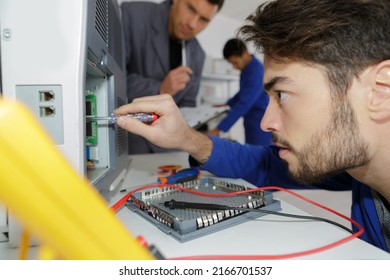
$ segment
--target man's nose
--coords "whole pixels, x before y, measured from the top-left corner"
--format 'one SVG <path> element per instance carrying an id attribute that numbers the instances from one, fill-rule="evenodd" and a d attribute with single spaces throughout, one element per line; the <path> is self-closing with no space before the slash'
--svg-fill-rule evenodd
<path id="1" fill-rule="evenodd" d="M 188 22 L 188 26 L 189 25 L 191 29 L 195 29 L 199 23 L 200 19 L 200 16 L 198 15 L 195 15 L 191 16 L 191 17 Z"/>
<path id="2" fill-rule="evenodd" d="M 278 112 L 278 110 L 275 105 L 270 102 L 267 107 L 260 124 L 260 128 L 265 131 L 269 132 L 280 131 L 281 127 L 280 115 Z"/>

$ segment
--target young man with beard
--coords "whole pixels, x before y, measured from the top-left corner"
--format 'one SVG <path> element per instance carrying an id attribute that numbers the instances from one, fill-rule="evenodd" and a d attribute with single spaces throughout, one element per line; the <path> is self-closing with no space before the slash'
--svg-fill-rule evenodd
<path id="1" fill-rule="evenodd" d="M 187 152 L 205 169 L 219 176 L 244 179 L 258 186 L 277 185 L 284 187 L 297 187 L 295 180 L 305 184 L 313 184 L 330 187 L 343 187 L 353 190 L 352 218 L 362 225 L 366 231 L 360 238 L 384 250 L 390 251 L 390 75 L 390 2 L 386 0 L 276 0 L 260 6 L 240 30 L 245 40 L 253 42 L 264 54 L 264 87 L 271 99 L 261 122 L 261 128 L 273 134 L 274 147 L 242 145 L 215 137 L 203 135 L 188 127 L 170 96 L 164 95 L 138 99 L 114 111 L 119 114 L 138 112 L 153 112 L 159 115 L 159 119 L 149 126 L 127 117 L 119 117 L 118 124 L 131 132 L 139 134 L 158 145 L 170 148 L 177 148 Z"/>

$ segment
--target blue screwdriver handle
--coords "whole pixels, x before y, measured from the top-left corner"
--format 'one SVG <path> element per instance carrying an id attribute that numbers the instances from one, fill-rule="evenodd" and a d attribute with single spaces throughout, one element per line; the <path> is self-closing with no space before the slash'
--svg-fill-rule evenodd
<path id="1" fill-rule="evenodd" d="M 200 177 L 200 170 L 197 168 L 187 168 L 181 170 L 174 174 L 170 176 L 164 177 L 158 177 L 157 183 L 164 184 L 175 184 L 187 182 L 193 180 L 194 180 Z"/>

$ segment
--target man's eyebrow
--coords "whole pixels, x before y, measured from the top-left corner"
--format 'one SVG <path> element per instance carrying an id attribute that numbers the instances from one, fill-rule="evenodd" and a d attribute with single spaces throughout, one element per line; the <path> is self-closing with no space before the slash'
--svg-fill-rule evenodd
<path id="1" fill-rule="evenodd" d="M 273 78 L 270 81 L 264 84 L 264 89 L 267 91 L 271 90 L 275 85 L 275 84 L 279 83 L 290 80 L 286 77 L 282 76 L 278 76 Z"/>
<path id="2" fill-rule="evenodd" d="M 199 17 L 204 21 L 208 23 L 211 22 L 212 18 L 210 18 L 200 14 L 200 13 L 196 8 L 196 7 L 191 4 L 193 3 L 187 3 L 189 9 L 190 9 L 201 16 Z"/>

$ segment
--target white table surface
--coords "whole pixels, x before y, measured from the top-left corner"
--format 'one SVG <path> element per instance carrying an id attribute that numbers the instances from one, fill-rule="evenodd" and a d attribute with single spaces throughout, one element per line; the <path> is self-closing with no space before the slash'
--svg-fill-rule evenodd
<path id="1" fill-rule="evenodd" d="M 350 235 L 349 233 L 329 223 L 306 220 L 301 220 L 271 215 L 264 216 L 182 243 L 171 236 L 163 232 L 150 222 L 136 213 L 123 206 L 117 213 L 118 217 L 133 236 L 141 235 L 148 243 L 156 246 L 166 258 L 219 255 L 223 258 L 231 255 L 274 256 L 297 253 L 318 248 L 335 242 Z M 149 183 L 155 182 L 158 175 L 158 167 L 162 165 L 181 165 L 183 169 L 188 166 L 188 155 L 181 152 L 176 153 L 160 154 L 134 155 L 130 156 L 131 163 L 130 168 L 121 188 L 134 188 Z M 354 239 L 335 247 L 318 253 L 301 256 L 294 259 L 320 259 L 324 260 L 335 259 L 390 259 L 390 254 L 371 245 L 359 239 Z M 312 210 L 317 214 L 317 207 L 305 204 L 304 211 L 299 207 L 299 202 L 294 198 L 294 205 L 287 202 L 289 198 L 288 194 L 284 194 L 283 199 L 279 199 L 281 203 L 282 211 L 288 213 L 306 215 Z M 0 242 L 0 259 L 18 259 L 18 249 L 10 248 L 6 242 Z M 110 201 L 111 206 L 125 194 L 116 190 Z M 32 259 L 36 253 L 36 248 L 31 248 L 29 252 Z M 337 193 L 331 192 L 332 201 L 338 200 Z M 322 200 L 327 191 L 321 191 Z M 211 174 L 204 173 L 205 177 Z M 345 199 L 342 195 L 340 199 Z"/>
<path id="2" fill-rule="evenodd" d="M 136 213 L 127 208 L 123 208 L 116 214 L 134 236 L 142 235 L 148 243 L 156 245 L 167 258 L 185 257 L 189 256 L 228 255 L 282 255 L 310 250 L 333 243 L 351 234 L 333 225 L 323 222 L 301 220 L 271 215 L 263 216 L 217 232 L 182 243 L 165 233 Z M 158 175 L 158 167 L 162 165 L 181 165 L 183 169 L 188 166 L 188 155 L 181 152 L 162 154 L 134 155 L 130 156 L 131 162 L 130 170 L 125 179 L 122 188 L 140 186 L 146 183 L 154 182 Z M 302 256 L 297 259 L 390 259 L 390 254 L 371 245 L 359 239 L 354 239 L 336 247 L 319 253 Z M 287 202 L 288 194 L 284 194 L 281 204 L 283 212 L 295 214 L 307 215 L 309 211 L 304 211 Z M 318 208 L 315 206 L 303 202 L 305 209 Z M 337 192 L 330 192 L 332 201 L 337 200 Z M 112 202 L 116 201 L 124 193 L 118 193 L 113 197 Z M 327 213 L 327 218 L 333 217 L 340 220 L 336 215 Z M 322 199 L 327 191 L 320 190 Z M 297 198 L 291 197 L 292 201 L 297 205 Z M 344 191 L 340 199 L 346 198 Z M 324 210 L 315 211 L 319 213 Z"/>

